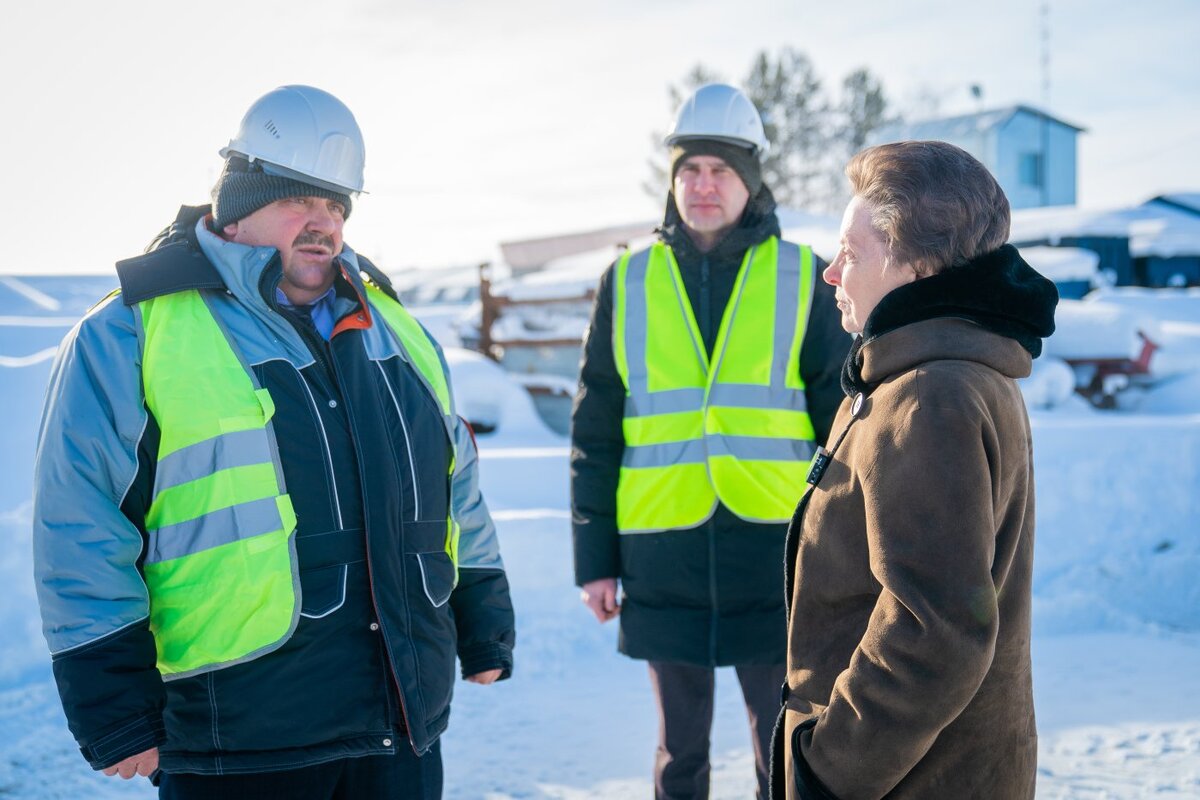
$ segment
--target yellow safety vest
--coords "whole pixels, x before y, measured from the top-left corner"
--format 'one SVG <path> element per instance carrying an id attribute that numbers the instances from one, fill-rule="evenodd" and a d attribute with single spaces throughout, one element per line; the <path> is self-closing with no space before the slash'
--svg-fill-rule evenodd
<path id="1" fill-rule="evenodd" d="M 200 292 L 189 290 L 152 298 L 138 304 L 144 333 L 142 372 L 146 402 L 161 431 L 152 501 L 145 520 L 149 544 L 143 568 L 150 599 L 150 626 L 156 641 L 159 670 L 166 679 L 175 679 L 249 661 L 276 649 L 289 639 L 299 619 L 299 579 L 294 537 L 297 519 L 286 489 L 271 420 L 275 409 L 272 399 L 237 353 Z M 448 377 L 432 342 L 406 309 L 370 284 L 367 292 L 440 408 L 453 444 L 453 418 Z M 457 564 L 458 527 L 448 520 L 446 551 Z"/>
<path id="2" fill-rule="evenodd" d="M 816 443 L 799 372 L 800 351 L 808 318 L 813 280 L 812 250 L 771 237 L 747 252 L 722 318 L 711 362 L 702 339 L 673 252 L 661 243 L 618 260 L 614 282 L 613 343 L 615 364 L 626 389 L 623 427 L 625 443 L 617 493 L 617 524 L 621 534 L 691 528 L 709 519 L 719 501 L 742 519 L 773 524 L 791 519 Z"/>

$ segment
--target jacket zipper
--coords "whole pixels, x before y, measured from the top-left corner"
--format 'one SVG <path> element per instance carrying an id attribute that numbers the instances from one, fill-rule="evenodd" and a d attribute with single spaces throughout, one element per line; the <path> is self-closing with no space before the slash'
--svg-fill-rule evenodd
<path id="1" fill-rule="evenodd" d="M 383 622 L 375 590 L 374 571 L 370 545 L 369 526 L 364 518 L 364 533 L 369 592 L 375 619 L 379 622 L 379 629 L 388 663 L 387 669 L 399 700 L 403 726 L 411 747 L 413 747 L 411 726 L 408 718 L 404 694 L 394 667 L 396 662 L 386 626 Z M 331 373 L 337 388 L 346 404 L 345 413 L 352 430 L 352 439 L 356 442 L 360 439 L 354 421 L 353 410 L 346 399 L 348 395 L 342 382 L 332 355 L 329 361 Z M 361 449 L 356 445 L 354 449 L 360 475 L 367 475 L 366 466 L 363 462 Z M 363 490 L 364 506 L 366 499 L 366 486 Z"/>
<path id="2" fill-rule="evenodd" d="M 413 486 L 414 502 L 413 521 L 419 521 L 419 490 L 418 477 L 415 468 L 412 443 L 406 423 L 404 413 L 393 390 L 382 363 L 378 361 L 376 363 L 379 369 L 384 383 L 392 400 L 400 421 L 402 432 L 405 440 L 408 459 Z"/>
<path id="3" fill-rule="evenodd" d="M 710 664 L 716 665 L 717 661 L 719 612 L 718 607 L 715 529 L 714 519 L 711 515 L 705 523 L 709 556 L 709 588 L 711 605 L 709 639 Z M 700 327 L 701 344 L 707 355 L 707 363 L 711 364 L 713 358 L 712 347 L 709 342 L 714 338 L 711 314 L 711 273 L 709 257 L 706 253 L 701 257 L 700 272 L 700 307 L 697 321 Z"/>

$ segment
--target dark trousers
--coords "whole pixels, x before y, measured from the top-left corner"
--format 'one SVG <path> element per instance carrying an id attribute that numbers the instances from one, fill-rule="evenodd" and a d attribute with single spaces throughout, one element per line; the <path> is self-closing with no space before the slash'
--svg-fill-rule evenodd
<path id="1" fill-rule="evenodd" d="M 650 676 L 659 711 L 660 727 L 654 774 L 656 800 L 703 800 L 709 796 L 710 768 L 709 753 L 714 701 L 715 676 L 712 668 L 665 662 L 650 661 L 649 666 Z M 741 665 L 735 667 L 745 702 L 751 729 L 757 779 L 757 797 L 763 800 L 769 795 L 769 758 L 773 728 L 780 704 L 780 690 L 787 668 L 781 665 Z"/>
<path id="2" fill-rule="evenodd" d="M 407 744 L 397 747 L 397 754 L 347 758 L 291 770 L 229 775 L 203 775 L 187 773 L 162 774 L 159 787 L 161 800 L 353 800 L 380 798 L 392 800 L 439 800 L 442 795 L 442 767 L 439 742 L 424 756 L 418 759 Z"/>

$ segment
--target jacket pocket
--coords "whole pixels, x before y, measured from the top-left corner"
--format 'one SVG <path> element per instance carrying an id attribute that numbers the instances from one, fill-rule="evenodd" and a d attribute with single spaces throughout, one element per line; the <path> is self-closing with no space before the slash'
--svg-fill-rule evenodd
<path id="1" fill-rule="evenodd" d="M 793 788 L 799 800 L 840 800 L 819 779 L 814 773 L 804 757 L 801 748 L 801 737 L 803 733 L 815 727 L 818 721 L 816 717 L 811 717 L 798 725 L 792 732 L 790 743 L 791 753 L 793 764 Z"/>
<path id="2" fill-rule="evenodd" d="M 302 599 L 301 616 L 313 619 L 325 617 L 341 608 L 346 602 L 346 583 L 348 567 L 343 564 L 301 571 L 300 576 Z"/>
<path id="3" fill-rule="evenodd" d="M 454 588 L 455 570 L 453 562 L 445 552 L 425 552 L 414 554 L 418 561 L 424 593 L 432 605 L 436 608 L 443 606 L 448 600 Z"/>

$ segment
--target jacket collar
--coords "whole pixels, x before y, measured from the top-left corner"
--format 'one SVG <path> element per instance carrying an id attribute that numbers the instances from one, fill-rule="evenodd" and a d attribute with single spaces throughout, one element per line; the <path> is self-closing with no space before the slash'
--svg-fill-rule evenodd
<path id="1" fill-rule="evenodd" d="M 958 360 L 982 363 L 1011 378 L 1026 378 L 1031 372 L 1032 357 L 1016 340 L 994 333 L 971 321 L 953 318 L 941 318 L 921 321 L 895 329 L 862 345 L 860 374 L 864 383 L 873 387 L 889 377 L 933 360 Z"/>

